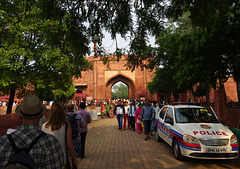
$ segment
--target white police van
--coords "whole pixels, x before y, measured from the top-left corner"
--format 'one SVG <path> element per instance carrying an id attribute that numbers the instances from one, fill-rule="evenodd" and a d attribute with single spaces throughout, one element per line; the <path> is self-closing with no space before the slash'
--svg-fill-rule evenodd
<path id="1" fill-rule="evenodd" d="M 176 159 L 182 160 L 186 157 L 208 159 L 233 159 L 238 157 L 239 147 L 236 136 L 226 127 L 219 122 L 213 110 L 207 110 L 206 108 L 199 106 L 195 104 L 183 103 L 173 103 L 170 105 L 166 105 L 155 115 L 156 132 L 155 136 L 157 141 L 165 140 L 173 149 L 173 153 Z"/>

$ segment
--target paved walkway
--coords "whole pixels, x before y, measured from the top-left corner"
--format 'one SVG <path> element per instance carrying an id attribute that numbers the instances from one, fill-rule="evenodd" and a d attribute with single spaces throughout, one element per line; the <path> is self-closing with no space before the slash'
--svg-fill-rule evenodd
<path id="1" fill-rule="evenodd" d="M 78 159 L 80 164 L 81 169 L 146 169 L 150 168 L 157 169 L 165 168 L 172 169 L 179 168 L 177 169 L 193 168 L 197 169 L 222 168 L 237 168 L 240 166 L 239 162 L 239 158 L 235 160 L 226 160 L 228 161 L 220 160 L 199 160 L 189 159 L 183 162 L 177 161 L 174 157 L 170 146 L 163 142 L 160 143 L 156 141 L 154 137 L 147 141 L 144 140 L 144 135 L 133 131 L 127 130 L 119 131 L 116 118 L 111 119 L 108 118 L 104 119 L 99 119 L 94 121 L 90 124 L 86 140 L 86 152 L 85 154 L 87 158 L 83 159 Z"/>

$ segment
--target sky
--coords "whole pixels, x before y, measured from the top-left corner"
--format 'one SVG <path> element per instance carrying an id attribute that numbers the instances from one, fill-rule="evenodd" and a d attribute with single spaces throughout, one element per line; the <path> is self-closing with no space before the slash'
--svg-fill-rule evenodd
<path id="1" fill-rule="evenodd" d="M 112 39 L 110 34 L 106 32 L 104 33 L 105 37 L 102 42 L 102 47 L 104 47 L 107 52 L 111 53 L 115 52 L 116 48 L 116 40 L 114 40 Z M 129 44 L 130 40 L 127 40 L 123 39 L 120 35 L 117 35 L 117 40 L 118 48 L 124 48 L 129 49 Z M 150 45 L 154 47 L 156 46 L 155 43 L 155 39 L 154 37 L 151 37 L 147 40 L 149 41 L 148 44 L 152 44 Z M 94 50 L 93 46 L 94 46 L 92 42 L 90 45 L 91 54 L 86 57 L 93 56 L 94 54 Z"/>
<path id="2" fill-rule="evenodd" d="M 110 34 L 105 31 L 104 34 L 105 38 L 102 41 L 102 45 L 108 53 L 112 53 L 116 51 L 116 40 L 114 40 L 112 39 Z M 124 48 L 129 49 L 129 45 L 130 39 L 126 40 L 121 37 L 119 33 L 117 36 L 116 34 L 117 40 L 118 48 L 122 49 Z M 134 24 L 136 27 L 136 23 L 135 25 L 137 18 L 136 20 L 136 15 L 134 11 L 135 10 L 133 6 L 134 6 L 134 1 L 132 1 L 132 13 L 131 13 Z M 147 39 L 147 44 L 151 44 L 151 46 L 156 47 L 155 42 L 155 38 L 153 37 L 149 37 L 148 41 Z M 91 54 L 86 57 L 93 56 L 94 54 L 94 47 L 93 49 L 94 44 L 92 42 L 90 45 Z M 85 24 L 88 26 L 88 23 Z"/>

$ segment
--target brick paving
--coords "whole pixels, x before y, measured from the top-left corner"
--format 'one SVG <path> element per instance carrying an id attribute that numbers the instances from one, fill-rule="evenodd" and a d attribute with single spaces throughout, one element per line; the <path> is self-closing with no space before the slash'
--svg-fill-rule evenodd
<path id="1" fill-rule="evenodd" d="M 189 168 L 202 169 L 217 168 L 215 169 L 224 168 L 238 168 L 240 164 L 239 163 L 239 158 L 233 161 L 228 161 L 206 160 L 202 160 L 190 159 L 183 162 L 176 160 L 173 155 L 171 147 L 164 142 L 158 143 L 153 136 L 149 141 L 144 141 L 144 134 L 139 134 L 135 131 L 128 130 L 118 131 L 117 118 L 110 119 L 106 118 L 104 119 L 93 120 L 89 127 L 88 132 L 86 140 L 86 147 L 85 152 L 86 158 L 82 159 L 78 159 L 79 161 L 79 168 L 84 169 L 151 169 L 159 169 L 163 168 L 174 169 L 176 168 L 181 169 Z"/>
<path id="2" fill-rule="evenodd" d="M 159 143 L 154 140 L 154 137 L 147 141 L 144 140 L 144 134 L 139 134 L 135 131 L 128 130 L 118 131 L 117 120 L 116 118 L 111 119 L 107 118 L 105 119 L 100 119 L 92 122 L 89 126 L 86 142 L 86 152 L 85 154 L 87 158 L 83 159 L 77 159 L 80 160 L 80 168 L 87 169 L 93 168 L 114 169 L 128 169 L 153 168 L 162 168 L 166 165 L 169 166 L 169 164 L 165 164 L 164 159 L 170 157 L 165 157 L 161 155 L 161 151 L 169 151 L 170 147 L 167 145 L 161 149 L 155 150 L 156 147 Z M 173 156 L 170 158 L 174 158 Z"/>

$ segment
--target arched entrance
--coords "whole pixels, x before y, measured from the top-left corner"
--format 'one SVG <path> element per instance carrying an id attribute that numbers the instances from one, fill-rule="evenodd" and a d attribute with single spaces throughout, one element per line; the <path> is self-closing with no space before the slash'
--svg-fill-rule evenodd
<path id="1" fill-rule="evenodd" d="M 135 89 L 134 84 L 131 79 L 127 77 L 120 74 L 120 75 L 115 76 L 108 80 L 106 84 L 106 96 L 105 94 L 106 99 L 111 99 L 111 89 L 114 84 L 120 81 L 124 83 L 128 86 L 129 90 L 129 98 L 132 99 L 130 98 L 135 98 Z"/>
<path id="2" fill-rule="evenodd" d="M 138 67 L 133 71 L 126 69 L 127 61 L 127 55 L 123 56 L 119 59 L 115 56 L 111 59 L 107 65 L 101 60 L 101 57 L 97 57 L 93 56 L 84 58 L 93 64 L 93 70 L 81 71 L 81 78 L 74 78 L 74 85 L 81 87 L 82 92 L 88 94 L 87 100 L 100 99 L 111 99 L 111 87 L 115 82 L 121 81 L 128 85 L 129 89 L 129 98 L 139 99 L 142 93 L 146 99 L 157 100 L 157 95 L 151 95 L 147 90 L 147 84 L 152 81 L 153 77 L 155 76 L 154 71 L 150 71 L 146 69 L 142 69 Z"/>

